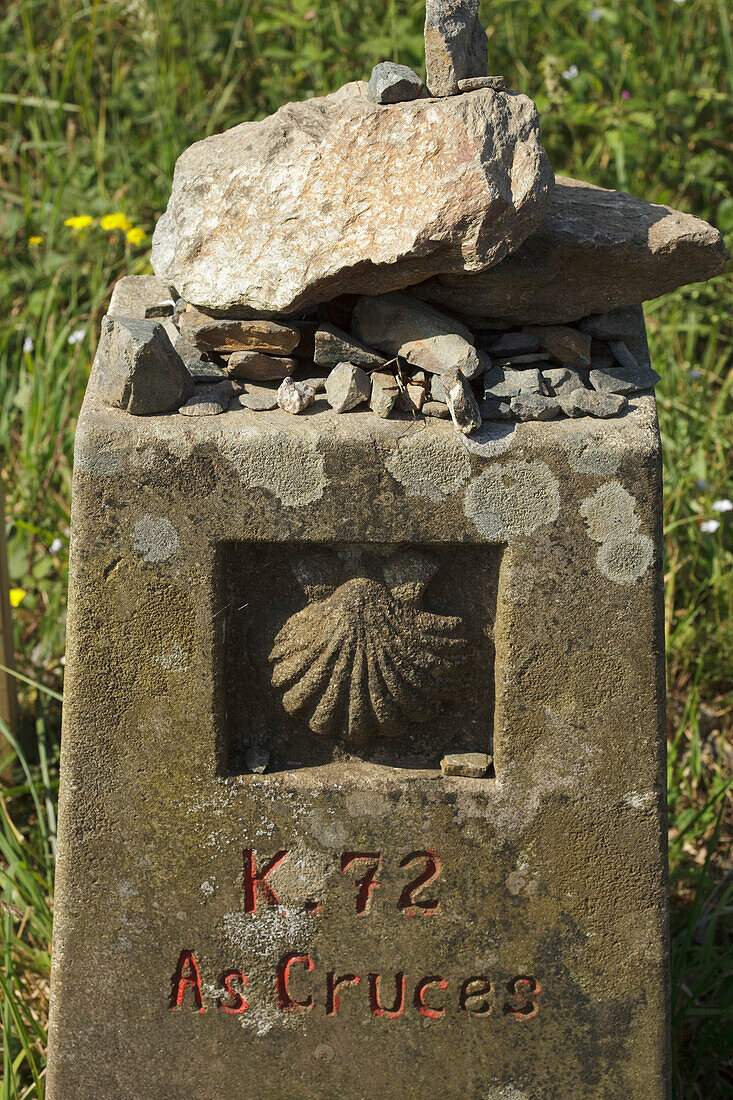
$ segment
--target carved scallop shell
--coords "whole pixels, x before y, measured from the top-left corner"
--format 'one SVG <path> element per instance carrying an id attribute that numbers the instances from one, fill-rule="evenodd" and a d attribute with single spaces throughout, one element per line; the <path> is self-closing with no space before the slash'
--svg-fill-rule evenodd
<path id="1" fill-rule="evenodd" d="M 422 590 L 436 566 L 427 555 L 412 554 L 384 566 L 386 582 L 366 576 L 354 577 L 293 615 L 279 631 L 270 654 L 272 685 L 283 692 L 282 701 L 288 713 L 303 718 L 314 732 L 359 743 L 376 736 L 396 736 L 403 732 L 406 722 L 428 721 L 438 713 L 442 702 L 454 697 L 457 677 L 465 660 L 466 639 L 461 636 L 462 619 L 425 612 L 421 607 Z"/>

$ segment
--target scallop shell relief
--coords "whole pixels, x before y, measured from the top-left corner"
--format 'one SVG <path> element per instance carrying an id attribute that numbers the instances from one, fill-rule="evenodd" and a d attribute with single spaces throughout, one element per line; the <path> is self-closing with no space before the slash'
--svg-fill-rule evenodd
<path id="1" fill-rule="evenodd" d="M 424 588 L 438 568 L 437 560 L 423 551 L 407 551 L 379 561 L 361 560 L 360 551 L 340 555 L 327 551 L 315 551 L 299 560 L 296 572 L 310 603 L 290 617 L 276 636 L 270 655 L 272 686 L 281 691 L 285 711 L 306 721 L 313 732 L 358 743 L 380 736 L 399 736 L 407 723 L 428 721 L 438 713 L 442 704 L 456 697 L 467 646 L 462 619 L 423 611 Z M 338 584 L 345 560 L 355 574 Z"/>

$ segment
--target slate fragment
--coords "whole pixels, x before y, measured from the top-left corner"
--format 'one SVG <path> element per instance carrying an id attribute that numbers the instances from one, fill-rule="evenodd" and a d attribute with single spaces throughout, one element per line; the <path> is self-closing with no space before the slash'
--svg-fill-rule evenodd
<path id="1" fill-rule="evenodd" d="M 528 393 L 512 397 L 510 405 L 511 411 L 520 421 L 545 421 L 557 417 L 560 413 L 561 409 L 556 398 L 537 393 Z"/>
<path id="2" fill-rule="evenodd" d="M 653 388 L 660 380 L 660 375 L 649 366 L 638 364 L 634 367 L 613 367 L 606 370 L 594 369 L 590 371 L 589 380 L 592 386 L 596 391 L 627 395 L 644 391 Z"/>
<path id="3" fill-rule="evenodd" d="M 550 207 L 540 227 L 499 264 L 477 274 L 441 274 L 412 289 L 414 294 L 438 306 L 459 311 L 475 326 L 490 328 L 496 318 L 524 324 L 553 324 L 570 322 L 655 298 L 685 284 L 708 279 L 722 271 L 729 255 L 720 233 L 704 221 L 668 207 L 569 178 L 557 177 Z M 581 324 L 585 331 L 605 339 L 604 330 Z M 624 337 L 625 333 L 608 332 L 608 337 Z"/>
<path id="4" fill-rule="evenodd" d="M 353 337 L 331 324 L 322 324 L 315 333 L 313 361 L 317 366 L 332 367 L 341 362 L 348 362 L 366 369 L 373 369 L 385 366 L 385 358 Z"/>
<path id="5" fill-rule="evenodd" d="M 211 321 L 192 329 L 192 338 L 197 347 L 205 351 L 223 354 L 242 351 L 260 352 L 276 356 L 287 355 L 296 348 L 300 340 L 299 329 L 266 319 L 254 319 L 252 320 L 225 320 Z"/>

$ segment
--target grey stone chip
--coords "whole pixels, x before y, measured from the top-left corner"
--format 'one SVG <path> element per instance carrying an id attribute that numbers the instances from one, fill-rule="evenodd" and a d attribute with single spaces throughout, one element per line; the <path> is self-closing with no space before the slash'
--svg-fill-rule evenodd
<path id="1" fill-rule="evenodd" d="M 425 86 L 420 77 L 411 69 L 407 66 L 388 61 L 377 64 L 374 68 L 369 82 L 367 96 L 371 101 L 381 104 L 392 104 L 417 99 L 427 94 Z"/>

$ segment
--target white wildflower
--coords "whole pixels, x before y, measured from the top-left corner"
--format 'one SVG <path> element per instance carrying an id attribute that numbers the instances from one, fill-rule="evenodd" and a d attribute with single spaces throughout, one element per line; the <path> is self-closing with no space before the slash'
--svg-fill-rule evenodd
<path id="1" fill-rule="evenodd" d="M 571 64 L 567 69 L 562 72 L 563 78 L 567 80 L 571 80 L 579 75 L 579 70 L 576 64 Z"/>
<path id="2" fill-rule="evenodd" d="M 61 549 L 63 544 L 61 539 L 57 537 L 52 542 L 49 548 L 50 553 L 57 554 Z"/>
<path id="3" fill-rule="evenodd" d="M 34 347 L 34 343 L 32 337 L 28 336 L 24 338 L 23 347 L 23 352 L 27 354 L 32 353 Z"/>
<path id="4" fill-rule="evenodd" d="M 80 342 L 84 339 L 85 333 L 85 329 L 77 329 L 72 332 L 68 338 L 68 344 L 72 345 L 76 344 Z"/>
<path id="5" fill-rule="evenodd" d="M 724 498 L 725 499 L 716 500 L 712 505 L 712 510 L 722 513 L 733 511 L 733 503 L 730 499 Z"/>
<path id="6" fill-rule="evenodd" d="M 589 18 L 592 22 L 596 23 L 600 21 L 603 17 L 603 11 L 599 8 L 592 8 L 589 13 Z"/>
<path id="7" fill-rule="evenodd" d="M 713 534 L 720 528 L 720 522 L 717 520 L 712 519 L 703 521 L 700 525 L 701 532 Z"/>

